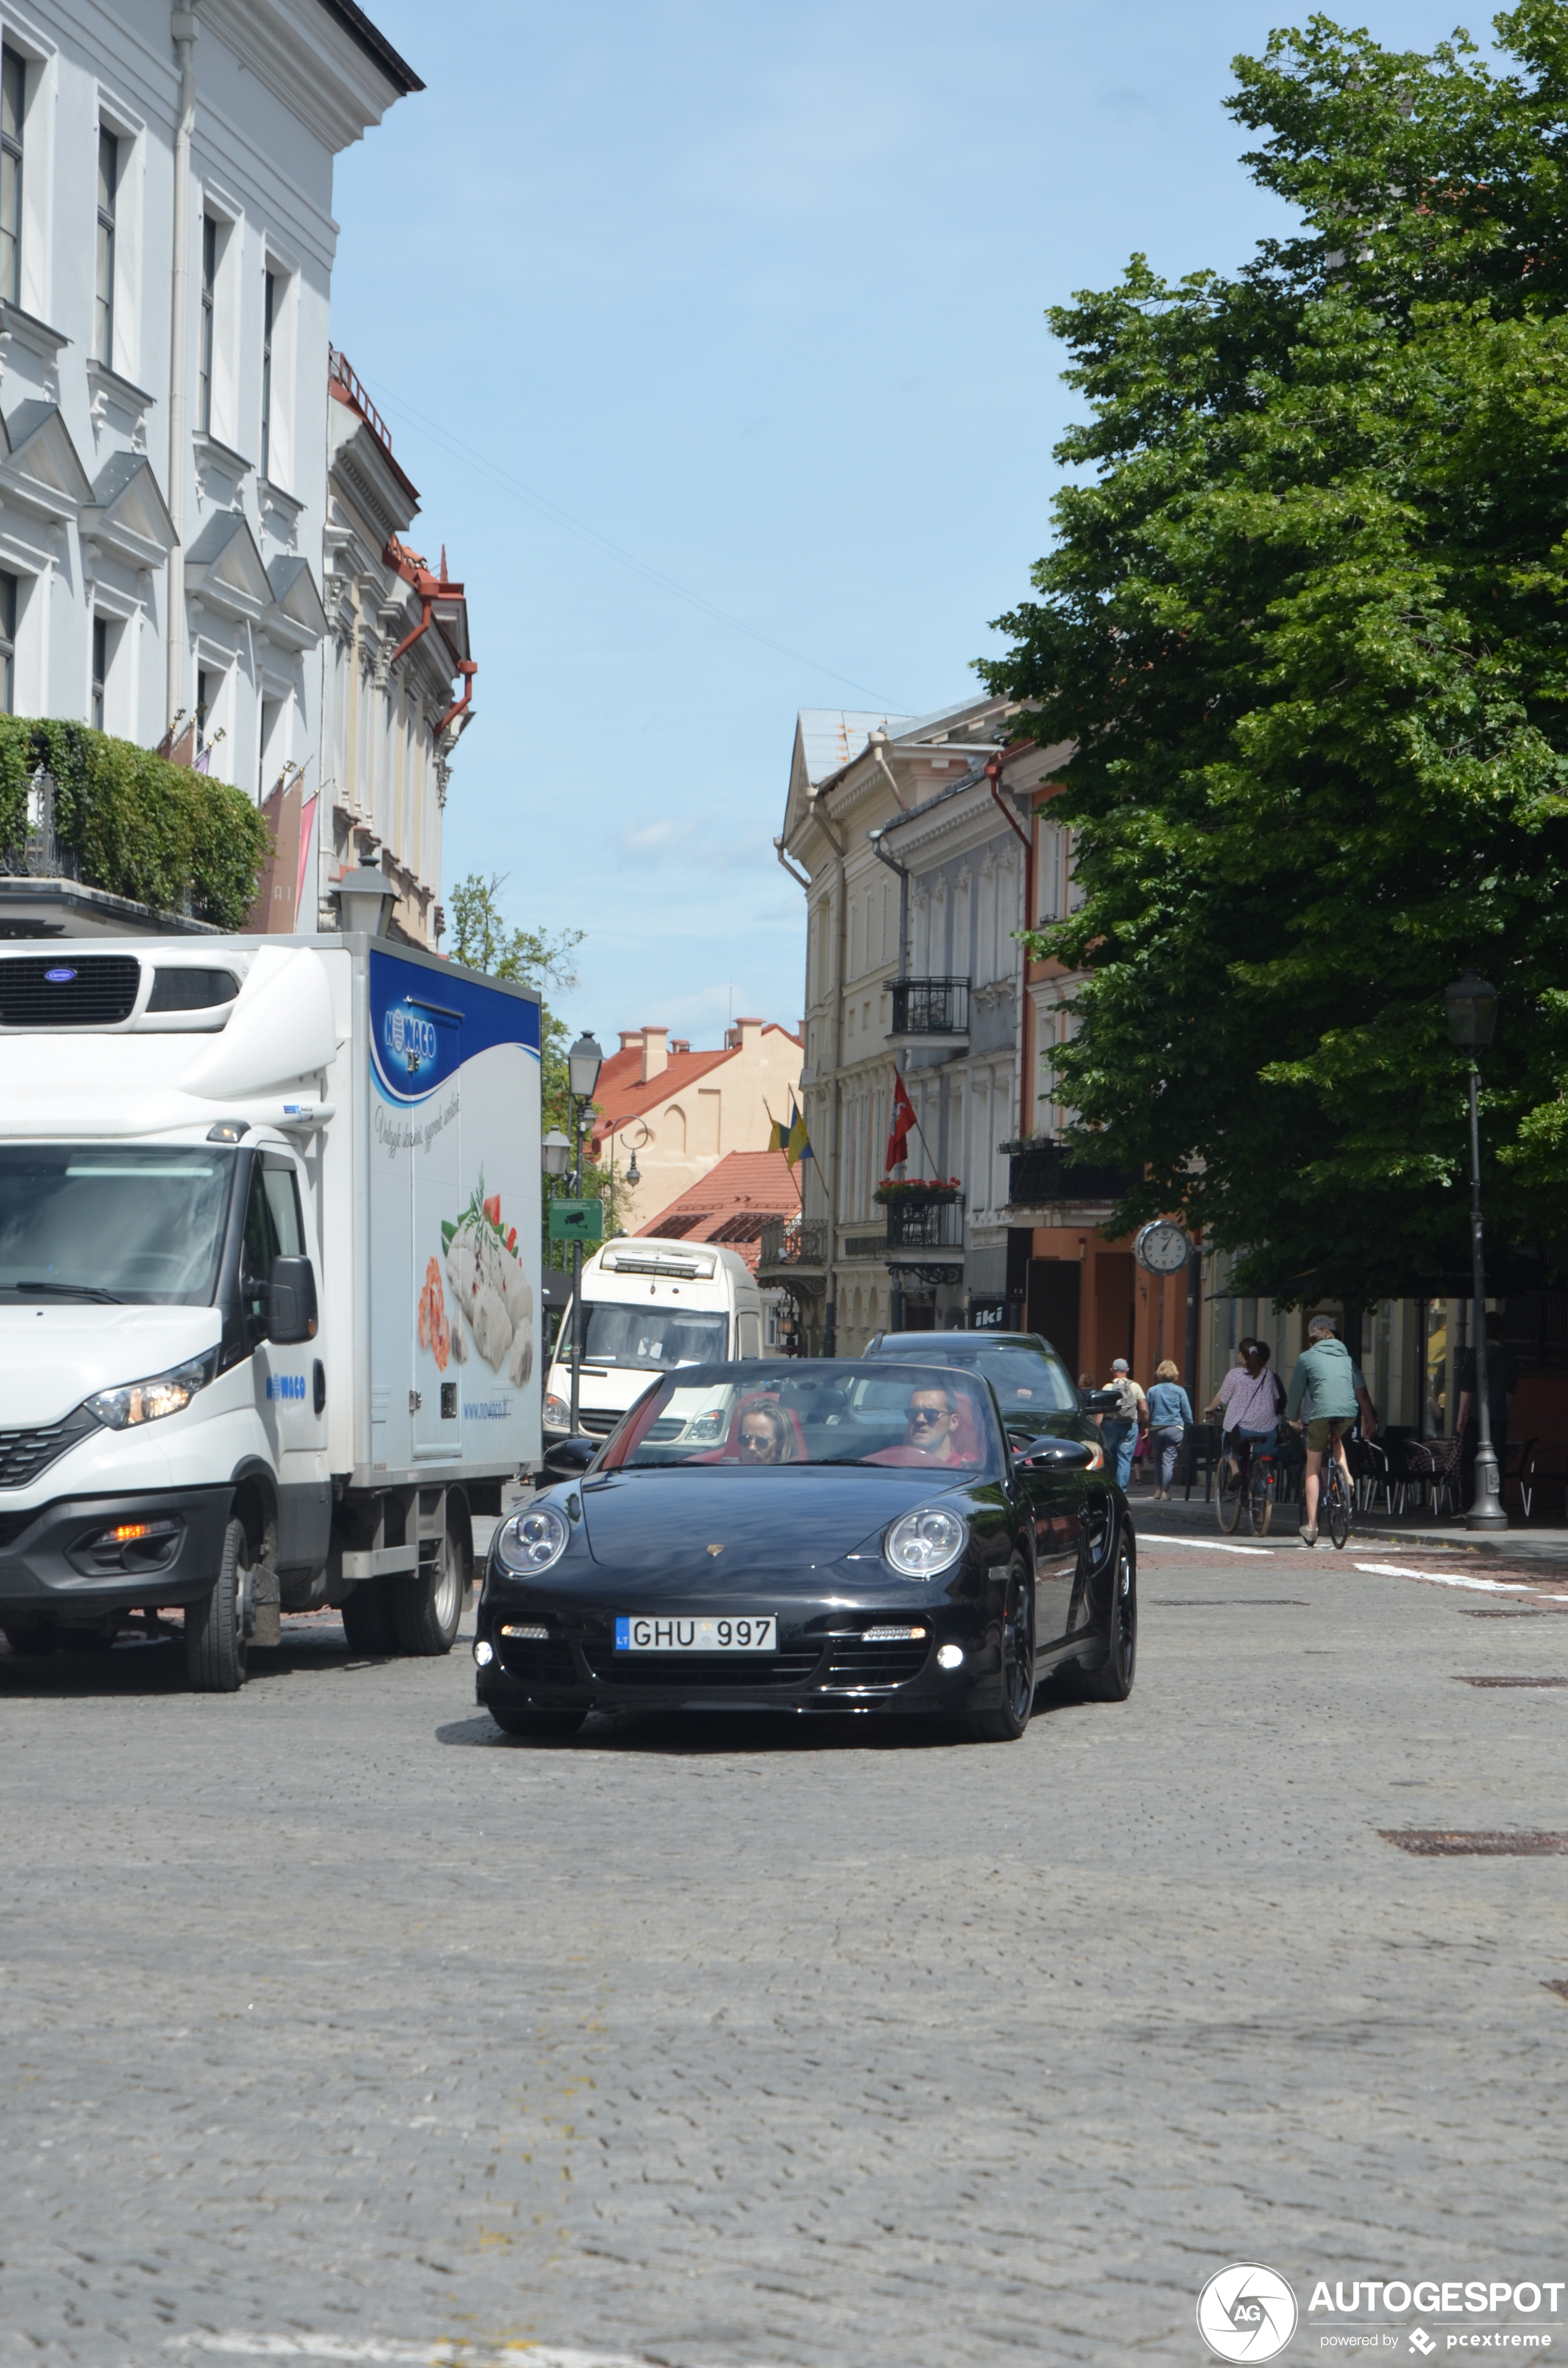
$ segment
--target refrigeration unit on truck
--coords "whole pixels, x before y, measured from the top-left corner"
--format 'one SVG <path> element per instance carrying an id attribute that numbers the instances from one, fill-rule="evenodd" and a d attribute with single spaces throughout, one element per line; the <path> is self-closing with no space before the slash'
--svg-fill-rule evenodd
<path id="1" fill-rule="evenodd" d="M 375 937 L 346 935 L 74 941 L 0 954 L 0 1626 L 14 1651 L 106 1648 L 130 1614 L 181 1607 L 189 1679 L 198 1690 L 231 1691 L 244 1680 L 248 1646 L 278 1642 L 281 1614 L 338 1605 L 356 1651 L 435 1654 L 451 1647 L 472 1568 L 473 1516 L 499 1511 L 503 1482 L 539 1463 L 540 1014 L 538 995 Z"/>
<path id="2" fill-rule="evenodd" d="M 679 1365 L 763 1355 L 762 1293 L 741 1254 L 726 1246 L 638 1235 L 613 1240 L 586 1262 L 582 1272 L 582 1361 L 579 1376 L 579 1429 L 586 1436 L 606 1436 L 660 1374 Z M 546 1386 L 542 1420 L 546 1433 L 561 1439 L 570 1429 L 571 1361 L 576 1310 L 569 1304 L 556 1338 Z"/>

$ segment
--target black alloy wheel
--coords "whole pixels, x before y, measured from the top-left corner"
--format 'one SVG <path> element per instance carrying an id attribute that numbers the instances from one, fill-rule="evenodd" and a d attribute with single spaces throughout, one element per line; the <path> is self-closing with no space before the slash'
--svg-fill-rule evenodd
<path id="1" fill-rule="evenodd" d="M 577 1733 L 585 1721 L 587 1711 L 535 1708 L 531 1705 L 492 1702 L 486 1704 L 493 1719 L 506 1736 L 545 1741 L 565 1741 Z"/>
<path id="2" fill-rule="evenodd" d="M 1231 1454 L 1221 1451 L 1216 1473 L 1216 1505 L 1219 1526 L 1225 1534 L 1232 1534 L 1239 1524 L 1243 1500 L 1241 1479 Z"/>
<path id="3" fill-rule="evenodd" d="M 971 1736 L 979 1741 L 1009 1742 L 1021 1738 L 1032 1714 L 1036 1679 L 1035 1590 L 1032 1574 L 1027 1564 L 1017 1561 L 1009 1571 L 1003 1613 L 1001 1643 L 1002 1702 L 997 1709 L 971 1715 L 968 1724 Z"/>
<path id="4" fill-rule="evenodd" d="M 1137 1602 L 1135 1565 L 1130 1550 L 1124 1540 L 1118 1554 L 1110 1614 L 1108 1645 L 1106 1660 L 1098 1668 L 1085 1673 L 1083 1681 L 1085 1693 L 1092 1700 L 1119 1702 L 1129 1698 L 1134 1682 L 1137 1643 Z"/>

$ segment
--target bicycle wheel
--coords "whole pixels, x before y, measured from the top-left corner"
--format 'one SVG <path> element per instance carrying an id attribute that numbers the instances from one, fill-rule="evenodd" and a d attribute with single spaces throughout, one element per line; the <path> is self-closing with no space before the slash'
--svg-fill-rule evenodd
<path id="1" fill-rule="evenodd" d="M 1255 1457 L 1250 1475 L 1248 1497 L 1249 1521 L 1253 1534 L 1260 1538 L 1268 1534 L 1274 1502 L 1274 1475 L 1272 1466 L 1261 1457 Z"/>
<path id="2" fill-rule="evenodd" d="M 1242 1508 L 1243 1497 L 1240 1479 L 1229 1455 L 1221 1453 L 1216 1475 L 1216 1499 L 1219 1526 L 1227 1534 L 1233 1533 L 1238 1526 Z"/>
<path id="3" fill-rule="evenodd" d="M 1327 1498 L 1328 1530 L 1335 1550 L 1343 1550 L 1349 1537 L 1351 1526 L 1351 1505 L 1346 1475 L 1336 1458 L 1331 1454 L 1327 1460 L 1324 1490 Z"/>

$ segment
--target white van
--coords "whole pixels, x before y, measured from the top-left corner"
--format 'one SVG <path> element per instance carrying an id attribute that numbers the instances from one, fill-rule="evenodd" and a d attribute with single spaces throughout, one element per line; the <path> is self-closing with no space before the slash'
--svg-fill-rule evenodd
<path id="1" fill-rule="evenodd" d="M 583 1269 L 584 1338 L 579 1388 L 579 1429 L 585 1435 L 608 1436 L 656 1376 L 677 1366 L 762 1357 L 763 1309 L 757 1283 L 739 1253 L 724 1246 L 652 1237 L 620 1236 L 595 1254 Z M 565 1436 L 570 1429 L 571 1356 L 575 1308 L 567 1307 L 546 1382 L 543 1419 L 546 1440 Z"/>

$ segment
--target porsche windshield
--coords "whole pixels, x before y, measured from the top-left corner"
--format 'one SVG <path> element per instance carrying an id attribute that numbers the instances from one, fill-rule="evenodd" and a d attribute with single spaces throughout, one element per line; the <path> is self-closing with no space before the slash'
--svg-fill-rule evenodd
<path id="1" fill-rule="evenodd" d="M 605 1469 L 693 1465 L 754 1470 L 863 1464 L 994 1475 L 1003 1466 L 996 1415 L 984 1386 L 965 1373 L 878 1362 L 725 1363 L 675 1373 L 638 1406 L 605 1452 Z"/>
<path id="2" fill-rule="evenodd" d="M 0 1147 L 0 1306 L 34 1298 L 209 1305 L 214 1295 L 233 1163 L 233 1152 L 214 1145 L 167 1146 L 42 1145 Z"/>

